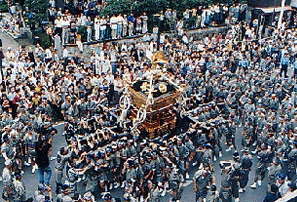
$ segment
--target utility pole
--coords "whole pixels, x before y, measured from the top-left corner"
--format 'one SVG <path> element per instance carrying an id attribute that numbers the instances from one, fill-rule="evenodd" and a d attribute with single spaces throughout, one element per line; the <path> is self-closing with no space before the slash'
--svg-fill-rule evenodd
<path id="1" fill-rule="evenodd" d="M 0 69 L 1 73 L 2 85 L 5 90 L 5 84 L 3 70 L 3 61 L 4 57 L 3 59 L 4 53 L 2 47 L 2 39 L 0 39 Z"/>
<path id="2" fill-rule="evenodd" d="M 282 0 L 281 9 L 280 15 L 278 23 L 278 29 L 280 29 L 282 25 L 282 20 L 284 13 L 284 9 L 286 0 Z"/>
<path id="3" fill-rule="evenodd" d="M 163 22 L 164 18 L 164 17 L 163 13 L 159 14 L 155 14 L 154 17 L 156 17 L 158 20 L 158 26 L 157 41 L 157 51 L 161 50 L 160 49 L 160 40 L 161 28 L 163 27 L 163 23 L 161 26 L 161 22 Z"/>

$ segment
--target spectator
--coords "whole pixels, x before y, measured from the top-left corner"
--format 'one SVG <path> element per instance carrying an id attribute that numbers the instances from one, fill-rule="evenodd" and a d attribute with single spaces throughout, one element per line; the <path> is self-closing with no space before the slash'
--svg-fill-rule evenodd
<path id="1" fill-rule="evenodd" d="M 51 157 L 51 148 L 52 146 L 48 143 L 44 142 L 46 141 L 38 140 L 40 141 L 36 142 L 35 148 L 36 154 L 36 163 L 38 167 L 39 181 L 39 183 L 47 187 L 50 187 L 50 181 L 52 173 L 51 167 L 50 166 L 49 157 Z M 44 176 L 44 173 L 46 173 L 46 176 Z"/>

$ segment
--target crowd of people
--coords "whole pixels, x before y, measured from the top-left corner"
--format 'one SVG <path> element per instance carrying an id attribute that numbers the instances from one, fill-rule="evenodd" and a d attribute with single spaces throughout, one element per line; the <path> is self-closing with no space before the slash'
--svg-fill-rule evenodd
<path id="1" fill-rule="evenodd" d="M 99 2 L 90 1 L 86 4 L 82 4 L 78 1 L 75 1 L 72 7 L 67 7 L 63 10 L 56 7 L 55 1 L 51 1 L 47 10 L 47 17 L 49 21 L 47 33 L 53 41 L 59 35 L 59 43 L 63 44 L 79 44 L 83 41 L 88 42 L 110 39 L 117 39 L 140 34 L 144 34 L 148 32 L 148 22 L 153 23 L 153 20 L 148 18 L 147 13 L 133 13 L 127 14 L 121 13 L 104 16 L 102 11 L 106 5 L 104 2 Z M 177 30 L 182 33 L 182 30 L 202 28 L 211 26 L 224 25 L 234 23 L 245 19 L 248 23 L 251 19 L 251 13 L 246 4 L 236 4 L 230 5 L 214 4 L 207 6 L 200 6 L 196 8 L 187 9 L 183 12 L 182 16 L 178 16 L 177 10 L 168 8 L 166 11 L 160 13 L 162 21 L 162 26 L 163 31 L 173 31 Z M 15 36 L 19 36 L 23 33 L 29 31 L 24 28 L 29 27 L 33 32 L 38 26 L 34 20 L 36 13 L 27 8 L 23 10 L 18 8 L 15 4 L 11 4 L 10 9 L 11 15 L 7 16 L 3 15 L 2 20 L 3 28 L 7 31 Z M 42 24 L 41 26 L 46 26 L 46 24 Z M 47 23 L 45 21 L 41 23 Z"/>
<path id="2" fill-rule="evenodd" d="M 148 17 L 145 12 L 140 15 L 132 13 L 128 15 L 124 14 L 114 14 L 110 16 L 101 16 L 99 11 L 97 14 L 93 12 L 84 12 L 79 15 L 74 15 L 67 11 L 64 14 L 61 10 L 57 11 L 54 7 L 49 7 L 49 17 L 53 22 L 54 28 L 59 34 L 61 38 L 62 44 L 73 43 L 77 40 L 81 40 L 81 36 L 77 32 L 79 27 L 87 27 L 87 42 L 109 39 L 116 39 L 139 34 L 144 34 L 148 32 Z M 180 19 L 177 15 L 177 11 L 168 8 L 165 12 L 160 12 L 160 20 L 162 20 L 162 27 L 168 31 L 179 29 L 177 30 L 202 28 L 209 26 L 227 24 L 245 19 L 250 20 L 251 14 L 245 5 L 223 5 L 217 4 L 204 7 L 200 6 L 201 7 L 186 10 Z"/>
<path id="3" fill-rule="evenodd" d="M 235 10 L 235 17 L 226 33 L 219 33 L 199 39 L 185 35 L 181 37 L 164 37 L 159 48 L 168 56 L 168 65 L 163 72 L 174 84 L 185 84 L 185 104 L 175 103 L 173 115 L 177 119 L 176 128 L 170 131 L 167 139 L 150 140 L 144 137 L 140 131 L 133 129 L 133 122 L 128 111 L 123 122 L 118 104 L 126 82 L 131 83 L 150 73 L 152 54 L 158 50 L 156 40 L 139 40 L 135 43 L 113 43 L 100 45 L 90 58 L 90 66 L 77 52 L 71 53 L 66 45 L 60 50 L 49 47 L 44 50 L 38 43 L 35 48 L 21 46 L 17 52 L 9 48 L 1 57 L 4 62 L 1 90 L 1 154 L 5 161 L 5 167 L 2 172 L 3 190 L 2 198 L 6 201 L 72 201 L 97 201 L 101 198 L 107 202 L 122 200 L 111 196 L 110 191 L 117 188 L 124 190 L 123 201 L 141 201 L 159 202 L 168 193 L 172 202 L 180 201 L 183 191 L 183 183 L 190 178 L 189 169 L 197 171 L 193 177 L 196 200 L 231 202 L 240 200 L 240 195 L 249 187 L 255 190 L 265 179 L 268 183 L 265 202 L 275 201 L 296 189 L 297 128 L 295 123 L 297 58 L 297 31 L 293 28 L 275 29 L 269 38 L 258 39 L 253 26 L 238 17 Z M 38 170 L 39 184 L 33 196 L 27 196 L 22 176 L 31 174 L 22 172 L 24 166 L 32 167 L 32 173 Z M 64 126 L 63 134 L 67 144 L 60 148 L 57 154 L 52 155 L 52 140 L 62 135 L 52 123 L 62 122 Z M 221 170 L 216 170 L 214 164 L 229 152 L 233 152 L 233 158 L 229 161 L 219 161 Z M 216 182 L 214 173 L 222 172 L 222 179 L 220 183 Z M 253 165 L 257 165 L 255 175 L 249 181 L 249 176 Z M 57 173 L 56 179 L 51 179 L 52 169 Z M 118 25 L 112 34 L 118 34 Z M 234 141 L 240 135 L 241 143 Z M 215 15 L 214 19 L 219 20 L 221 15 Z M 50 161 L 55 162 L 55 166 L 51 168 Z M 184 108 L 183 113 L 179 113 L 180 107 Z M 257 162 L 251 155 L 257 155 Z M 66 15 L 59 19 L 69 19 Z"/>

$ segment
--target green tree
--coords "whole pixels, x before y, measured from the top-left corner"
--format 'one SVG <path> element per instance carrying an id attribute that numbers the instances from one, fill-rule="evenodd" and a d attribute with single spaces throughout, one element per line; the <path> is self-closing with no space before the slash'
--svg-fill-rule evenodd
<path id="1" fill-rule="evenodd" d="M 27 13 L 28 15 L 26 16 L 28 24 L 29 23 L 35 23 L 38 25 L 40 25 L 42 21 L 46 19 L 47 15 L 46 14 L 48 6 L 48 5 L 47 1 L 43 0 L 25 0 L 24 6 L 26 11 L 28 11 Z M 34 14 L 35 15 L 30 15 L 30 18 L 29 15 L 30 12 Z"/>
<path id="2" fill-rule="evenodd" d="M 111 15 L 116 14 L 116 15 L 120 13 L 129 13 L 131 10 L 131 6 L 132 8 L 133 1 L 129 0 L 120 0 L 122 1 L 116 0 L 107 0 L 107 4 L 102 11 L 101 15 Z"/>
<path id="3" fill-rule="evenodd" d="M 1 12 L 8 12 L 9 11 L 9 7 L 7 2 L 4 0 L 0 0 L 0 8 Z"/>

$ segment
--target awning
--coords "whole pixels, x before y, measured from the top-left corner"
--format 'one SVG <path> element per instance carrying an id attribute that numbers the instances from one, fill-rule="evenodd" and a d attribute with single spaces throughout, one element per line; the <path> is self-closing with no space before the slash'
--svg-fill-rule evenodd
<path id="1" fill-rule="evenodd" d="M 265 8 L 261 8 L 257 7 L 256 9 L 260 10 L 265 13 L 274 13 L 281 12 L 282 8 L 283 7 L 275 7 Z M 284 11 L 288 11 L 292 10 L 292 7 L 290 6 L 285 6 L 284 9 Z"/>

